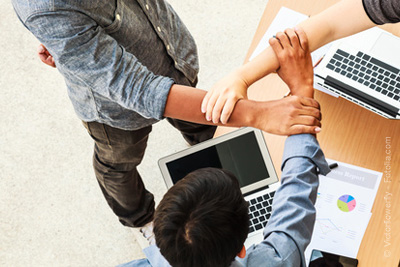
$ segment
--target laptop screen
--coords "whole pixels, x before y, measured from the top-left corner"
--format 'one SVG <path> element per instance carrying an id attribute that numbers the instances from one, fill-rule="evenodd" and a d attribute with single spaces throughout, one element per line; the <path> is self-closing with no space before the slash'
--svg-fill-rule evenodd
<path id="1" fill-rule="evenodd" d="M 256 139 L 254 131 L 250 132 L 208 147 L 166 163 L 168 171 L 174 184 L 191 172 L 198 169 L 208 167 L 222 168 L 231 172 L 236 176 L 242 188 L 270 177 L 263 157 Z"/>

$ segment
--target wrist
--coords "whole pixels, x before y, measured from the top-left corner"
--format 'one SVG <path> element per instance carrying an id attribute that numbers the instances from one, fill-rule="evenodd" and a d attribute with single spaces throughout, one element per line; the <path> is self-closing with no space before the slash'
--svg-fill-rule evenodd
<path id="1" fill-rule="evenodd" d="M 297 96 L 301 96 L 311 98 L 315 97 L 314 96 L 314 90 L 313 85 L 299 85 L 301 86 L 296 86 L 290 87 L 290 91 L 291 95 Z"/>
<path id="2" fill-rule="evenodd" d="M 246 120 L 247 126 L 252 127 L 263 130 L 264 131 L 269 132 L 269 126 L 271 109 L 271 102 L 248 101 L 247 101 L 248 105 L 247 110 L 250 112 L 246 112 Z"/>
<path id="3" fill-rule="evenodd" d="M 233 75 L 236 79 L 237 79 L 247 88 L 252 84 L 248 82 L 250 81 L 246 75 L 246 70 L 244 66 L 244 65 L 234 70 Z"/>
<path id="4" fill-rule="evenodd" d="M 263 112 L 259 106 L 260 102 L 244 99 L 240 99 L 236 104 L 234 112 L 235 111 L 236 111 L 233 117 L 231 117 L 231 121 L 233 121 L 232 119 L 240 121 L 240 126 L 247 127 L 249 127 L 260 128 L 258 124 L 259 124 L 258 116 L 259 116 L 261 112 Z"/>

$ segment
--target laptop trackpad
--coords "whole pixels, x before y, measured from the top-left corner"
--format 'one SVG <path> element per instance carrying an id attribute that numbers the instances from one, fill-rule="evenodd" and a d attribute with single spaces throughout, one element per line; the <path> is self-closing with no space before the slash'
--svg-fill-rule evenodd
<path id="1" fill-rule="evenodd" d="M 391 34 L 383 32 L 379 37 L 374 45 L 371 50 L 371 54 L 391 65 L 398 67 L 400 66 L 400 53 L 397 53 L 400 47 L 400 38 L 397 37 Z"/>

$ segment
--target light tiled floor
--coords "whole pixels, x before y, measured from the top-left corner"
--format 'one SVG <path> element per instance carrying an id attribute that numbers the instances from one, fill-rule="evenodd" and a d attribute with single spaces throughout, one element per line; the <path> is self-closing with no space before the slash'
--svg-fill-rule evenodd
<path id="1" fill-rule="evenodd" d="M 21 24 L 14 13 L 10 1 L 1 1 L 0 6 L 1 58 L 0 71 L 0 266 L 111 266 L 142 257 L 141 249 L 134 239 L 133 230 L 122 226 L 108 207 L 100 191 L 93 173 L 91 162 L 93 143 L 75 114 L 68 98 L 63 79 L 58 72 L 40 63 L 36 55 L 36 48 L 39 43 Z M 201 69 L 198 88 L 207 89 L 220 78 L 242 63 L 267 1 L 263 0 L 241 1 L 218 1 L 170 0 L 173 6 L 191 31 L 198 45 Z M 163 121 L 155 125 L 151 134 L 145 158 L 139 168 L 148 189 L 154 193 L 158 202 L 166 191 L 157 166 L 157 159 L 187 146 L 177 131 Z"/>

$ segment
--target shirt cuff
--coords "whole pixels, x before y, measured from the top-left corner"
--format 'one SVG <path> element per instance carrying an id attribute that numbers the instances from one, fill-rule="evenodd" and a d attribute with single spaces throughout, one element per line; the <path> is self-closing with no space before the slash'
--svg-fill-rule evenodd
<path id="1" fill-rule="evenodd" d="M 154 114 L 154 118 L 160 120 L 164 119 L 164 115 L 165 109 L 166 104 L 169 93 L 172 86 L 175 83 L 173 79 L 166 77 L 160 77 L 159 83 L 154 86 L 152 86 L 152 89 L 157 91 L 153 98 L 149 99 L 151 108 L 151 114 Z"/>
<path id="2" fill-rule="evenodd" d="M 328 164 L 316 138 L 310 134 L 299 134 L 290 136 L 286 139 L 281 168 L 282 171 L 288 159 L 295 157 L 304 157 L 308 158 L 313 161 L 318 168 L 320 173 L 324 175 L 328 174 L 330 171 Z"/>
<path id="3" fill-rule="evenodd" d="M 143 249 L 143 251 L 151 265 L 151 266 L 164 267 L 171 267 L 171 266 L 165 258 L 164 258 L 159 249 L 156 245 L 150 245 L 150 246 Z"/>

